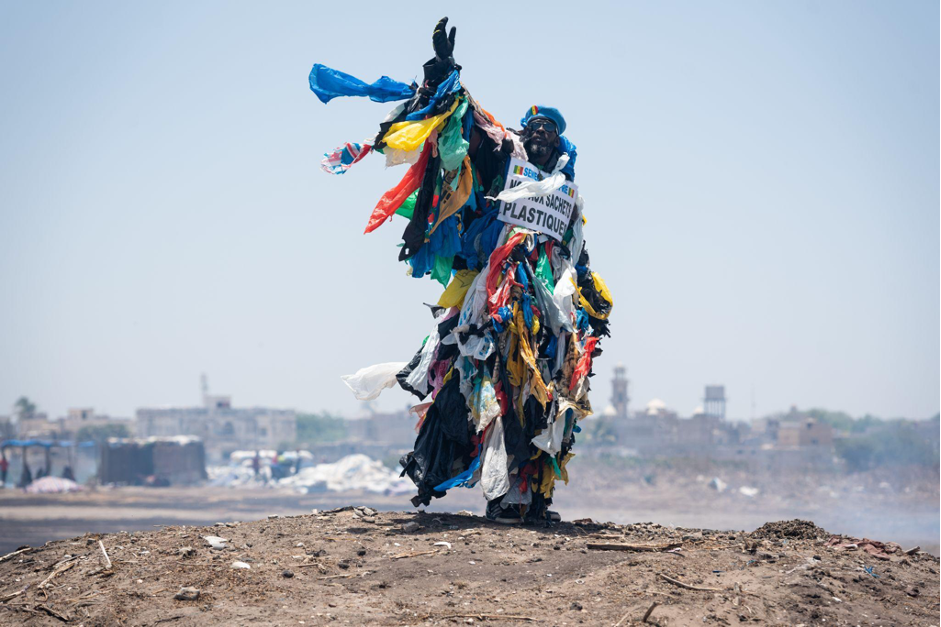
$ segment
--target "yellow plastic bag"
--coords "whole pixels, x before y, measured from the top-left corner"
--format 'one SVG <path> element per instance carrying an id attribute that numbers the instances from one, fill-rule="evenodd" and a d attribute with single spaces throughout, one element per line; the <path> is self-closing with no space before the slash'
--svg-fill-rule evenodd
<path id="1" fill-rule="evenodd" d="M 602 278 L 597 272 L 591 272 L 595 289 L 598 293 L 608 304 L 606 311 L 596 312 L 589 302 L 581 293 L 581 288 L 579 288 L 579 297 L 581 305 L 592 317 L 603 320 L 608 318 L 613 307 L 613 298 L 611 292 Z"/>
<path id="2" fill-rule="evenodd" d="M 409 151 L 416 150 L 421 147 L 432 131 L 443 126 L 448 117 L 453 113 L 459 104 L 457 98 L 449 111 L 423 120 L 398 122 L 392 125 L 382 140 L 391 148 Z"/>
<path id="3" fill-rule="evenodd" d="M 456 272 L 445 290 L 442 294 L 437 304 L 442 307 L 448 308 L 455 307 L 463 307 L 464 299 L 469 288 L 475 277 L 479 274 L 478 270 L 463 269 Z"/>

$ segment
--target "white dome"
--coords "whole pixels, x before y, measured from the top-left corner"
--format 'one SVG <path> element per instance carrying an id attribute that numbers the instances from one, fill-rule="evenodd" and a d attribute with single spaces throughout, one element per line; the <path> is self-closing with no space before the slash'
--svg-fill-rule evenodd
<path id="1" fill-rule="evenodd" d="M 665 402 L 658 398 L 654 398 L 646 404 L 646 408 L 648 412 L 654 411 L 665 410 L 666 406 Z"/>
<path id="2" fill-rule="evenodd" d="M 601 416 L 606 417 L 613 417 L 617 416 L 617 411 L 613 405 L 609 404 L 605 408 L 601 413 Z"/>

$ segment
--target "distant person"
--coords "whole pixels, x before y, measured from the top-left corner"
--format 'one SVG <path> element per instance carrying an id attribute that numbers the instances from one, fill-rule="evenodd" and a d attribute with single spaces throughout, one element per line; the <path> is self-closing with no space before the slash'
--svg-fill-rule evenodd
<path id="1" fill-rule="evenodd" d="M 9 463 L 5 456 L 5 450 L 0 457 L 0 488 L 5 488 L 9 466 Z"/>
<path id="2" fill-rule="evenodd" d="M 255 478 L 259 475 L 261 464 L 260 452 L 256 450 L 255 455 L 252 460 L 252 467 Z"/>
<path id="3" fill-rule="evenodd" d="M 46 475 L 47 477 L 47 471 L 45 467 L 41 467 L 37 472 L 36 477 L 36 479 L 40 479 L 45 477 Z"/>
<path id="4" fill-rule="evenodd" d="M 18 487 L 24 488 L 33 481 L 32 472 L 24 455 L 23 462 L 23 467 L 20 481 L 17 486 Z"/>
<path id="5" fill-rule="evenodd" d="M 62 477 L 71 481 L 75 481 L 75 477 L 72 469 L 70 465 L 66 465 L 63 471 Z"/>

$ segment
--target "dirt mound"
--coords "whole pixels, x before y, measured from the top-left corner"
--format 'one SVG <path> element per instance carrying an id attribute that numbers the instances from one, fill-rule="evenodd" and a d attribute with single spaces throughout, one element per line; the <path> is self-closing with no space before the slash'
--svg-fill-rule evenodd
<path id="1" fill-rule="evenodd" d="M 472 515 L 393 513 L 350 507 L 322 513 L 202 527 L 168 526 L 150 531 L 79 537 L 0 557 L 0 625 L 234 625 L 257 624 L 304 625 L 445 625 L 484 622 L 495 625 L 685 625 L 754 623 L 779 625 L 938 624 L 938 559 L 921 552 L 892 554 L 886 561 L 852 548 L 831 549 L 824 541 L 798 535 L 754 537 L 746 533 L 665 527 L 651 523 L 624 525 L 586 521 L 543 527 L 502 527 Z"/>
<path id="2" fill-rule="evenodd" d="M 751 533 L 751 537 L 766 539 L 794 539 L 811 540 L 827 538 L 829 535 L 826 530 L 816 526 L 813 522 L 804 520 L 794 519 L 795 520 L 772 522 L 766 523 Z"/>

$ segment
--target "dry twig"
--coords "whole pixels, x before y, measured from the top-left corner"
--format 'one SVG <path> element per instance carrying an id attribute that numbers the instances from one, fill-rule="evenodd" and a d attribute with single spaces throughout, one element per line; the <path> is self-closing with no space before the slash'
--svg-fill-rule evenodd
<path id="1" fill-rule="evenodd" d="M 27 590 L 29 586 L 28 585 L 23 588 L 17 592 L 9 593 L 1 597 L 0 598 L 0 603 L 5 603 L 10 600 L 22 594 Z"/>
<path id="2" fill-rule="evenodd" d="M 437 550 L 433 550 L 429 551 L 413 553 L 406 553 L 392 556 L 389 558 L 394 560 L 413 557 L 425 555 L 435 554 L 440 552 Z"/>
<path id="3" fill-rule="evenodd" d="M 318 577 L 319 580 L 327 580 L 345 578 L 363 577 L 372 574 L 371 571 L 367 571 L 363 573 L 355 573 Z"/>
<path id="4" fill-rule="evenodd" d="M 495 619 L 508 620 L 517 620 L 534 622 L 538 619 L 526 616 L 505 615 L 501 614 L 494 615 L 486 614 L 464 614 L 462 615 L 450 615 L 438 617 L 439 620 L 444 620 L 454 618 L 475 618 L 479 620 Z"/>
<path id="5" fill-rule="evenodd" d="M 32 547 L 26 547 L 7 554 L 0 557 L 0 563 L 15 556 L 32 550 Z"/>
<path id="6" fill-rule="evenodd" d="M 75 566 L 77 563 L 74 558 L 71 558 L 65 562 L 59 563 L 50 575 L 38 585 L 38 589 L 43 589 L 46 585 L 49 582 L 57 576 Z"/>
<path id="7" fill-rule="evenodd" d="M 646 623 L 648 619 L 655 609 L 659 604 L 658 602 L 653 602 L 652 604 L 645 613 L 643 617 L 641 622 Z"/>
<path id="8" fill-rule="evenodd" d="M 661 545 L 642 545 L 622 544 L 590 543 L 586 547 L 591 550 L 633 551 L 644 552 L 662 552 L 681 547 L 681 544 L 676 543 Z"/>
<path id="9" fill-rule="evenodd" d="M 103 542 L 99 539 L 98 541 L 100 548 L 105 560 L 106 566 L 108 570 L 112 569 L 112 564 L 110 559 L 105 549 Z"/>
<path id="10" fill-rule="evenodd" d="M 47 606 L 43 604 L 35 606 L 35 610 L 39 610 L 63 622 L 67 622 L 70 620 L 68 616 L 66 616 Z"/>
<path id="11" fill-rule="evenodd" d="M 673 584 L 686 589 L 697 591 L 720 592 L 724 591 L 722 589 L 694 586 L 680 581 L 667 576 L 662 573 L 657 574 L 663 579 Z"/>

